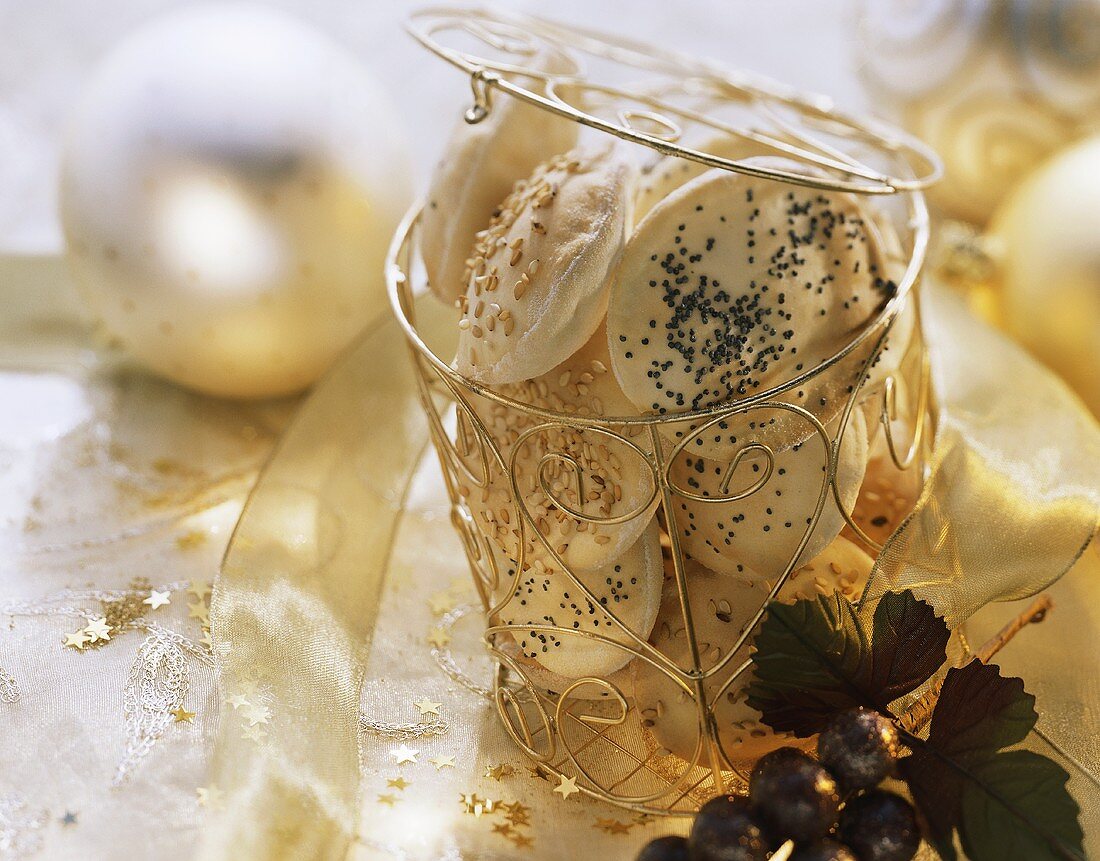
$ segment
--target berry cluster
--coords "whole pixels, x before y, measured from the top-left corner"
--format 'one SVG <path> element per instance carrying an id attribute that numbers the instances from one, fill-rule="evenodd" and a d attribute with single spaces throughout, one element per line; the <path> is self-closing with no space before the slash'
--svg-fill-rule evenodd
<path id="1" fill-rule="evenodd" d="M 796 845 L 789 861 L 909 861 L 915 856 L 921 839 L 913 806 L 900 796 L 876 787 L 893 772 L 900 749 L 895 725 L 880 713 L 858 708 L 838 714 L 818 737 L 817 760 L 792 747 L 781 748 L 761 757 L 751 773 L 748 796 L 720 796 L 707 802 L 698 812 L 688 838 L 673 836 L 656 839 L 643 848 L 636 861 L 762 861 L 790 839 Z"/>

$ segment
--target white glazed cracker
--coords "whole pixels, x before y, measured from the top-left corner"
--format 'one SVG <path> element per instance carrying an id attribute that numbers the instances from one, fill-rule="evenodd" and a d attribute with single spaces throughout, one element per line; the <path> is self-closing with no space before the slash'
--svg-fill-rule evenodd
<path id="1" fill-rule="evenodd" d="M 608 274 L 622 250 L 630 220 L 633 169 L 629 162 L 618 157 L 612 145 L 599 150 L 578 150 L 551 160 L 536 170 L 528 180 L 518 183 L 486 230 L 479 233 L 471 257 L 471 275 L 461 302 L 460 338 L 454 367 L 463 375 L 487 384 L 515 383 L 549 372 L 583 346 L 598 328 L 606 312 Z"/>
<path id="2" fill-rule="evenodd" d="M 816 432 L 788 450 L 774 453 L 773 473 L 765 484 L 753 493 L 739 500 L 714 502 L 691 499 L 678 494 L 674 498 L 676 526 L 682 547 L 697 561 L 718 572 L 737 575 L 744 565 L 774 580 L 794 556 L 809 525 L 826 480 L 828 459 L 822 437 Z M 763 452 L 750 452 L 742 459 L 723 494 L 722 485 L 730 464 L 684 451 L 673 463 L 669 476 L 674 487 L 702 497 L 719 499 L 747 489 L 765 473 L 767 460 Z M 853 408 L 840 450 L 836 473 L 842 506 L 850 512 L 860 489 L 868 457 L 867 429 L 863 411 Z M 800 558 L 807 561 L 819 553 L 839 534 L 845 523 L 830 488 L 826 488 L 824 506 Z M 826 429 L 830 436 L 836 432 L 836 423 Z"/>
<path id="3" fill-rule="evenodd" d="M 639 175 L 635 200 L 634 219 L 640 223 L 650 210 L 674 191 L 712 168 L 700 162 L 676 156 L 666 155 L 643 166 Z M 760 144 L 729 134 L 706 137 L 698 146 L 688 140 L 687 145 L 712 155 L 733 160 L 744 160 L 759 155 L 761 148 Z"/>
<path id="4" fill-rule="evenodd" d="M 635 231 L 612 278 L 608 315 L 608 335 L 614 370 L 626 395 L 644 412 L 661 414 L 683 412 L 736 401 L 793 378 L 838 351 L 894 293 L 858 200 L 851 195 L 824 191 L 712 169 L 686 184 L 657 204 Z M 839 400 L 827 379 L 807 387 L 805 403 L 792 394 L 790 401 L 813 411 L 822 399 L 835 406 Z M 706 443 L 709 456 L 722 456 L 737 444 L 729 440 Z M 774 435 L 766 441 L 781 448 L 792 442 Z"/>
<path id="5" fill-rule="evenodd" d="M 727 655 L 770 592 L 771 584 L 758 577 L 733 577 L 717 574 L 689 559 L 686 570 L 688 599 L 703 669 L 711 668 Z M 690 759 L 699 740 L 697 708 L 693 697 L 651 665 L 641 660 L 634 662 L 634 699 L 643 721 L 661 745 L 684 759 Z M 872 568 L 872 560 L 850 541 L 838 537 L 818 556 L 794 572 L 780 591 L 777 599 L 784 602 L 838 592 L 854 602 L 859 596 Z M 715 700 L 713 710 L 721 746 L 733 762 L 749 762 L 785 744 L 802 744 L 789 735 L 775 732 L 762 723 L 759 714 L 745 703 L 745 691 L 752 677 L 746 672 Z M 668 584 L 650 642 L 684 669 L 689 668 L 691 658 L 679 597 L 672 584 Z M 750 654 L 747 643 L 730 663 L 707 683 L 708 692 L 713 696 Z"/>
<path id="6" fill-rule="evenodd" d="M 478 399 L 475 408 L 499 449 L 519 487 L 522 501 L 565 564 L 587 569 L 612 562 L 637 540 L 651 521 L 656 495 L 656 477 L 642 455 L 615 437 L 595 429 L 578 429 L 485 399 Z M 615 417 L 637 415 L 634 406 L 622 393 L 612 372 L 602 325 L 586 345 L 548 373 L 528 381 L 498 386 L 496 391 L 520 402 L 570 416 Z M 480 527 L 514 557 L 520 534 L 510 487 L 502 477 L 486 489 L 470 488 L 466 499 Z M 611 431 L 647 444 L 643 428 L 615 425 Z M 523 434 L 538 426 L 544 427 L 517 444 Z M 638 515 L 618 523 L 605 522 L 633 514 Z M 579 486 L 576 470 L 566 459 L 580 465 Z M 551 494 L 543 491 L 539 468 Z"/>
<path id="7" fill-rule="evenodd" d="M 577 145 L 578 125 L 506 95 L 496 95 L 489 117 L 474 125 L 460 121 L 452 133 L 432 177 L 420 224 L 420 250 L 432 291 L 450 305 L 465 291 L 467 263 L 477 232 L 485 227 L 517 181 L 528 177 L 537 166 Z M 574 64 L 561 53 L 548 51 L 532 59 L 533 68 L 553 72 L 569 72 Z"/>
<path id="8" fill-rule="evenodd" d="M 594 594 L 596 601 L 590 601 L 565 572 L 559 569 L 547 553 L 534 550 L 524 562 L 524 570 L 515 578 L 515 560 L 498 557 L 501 575 L 494 597 L 496 601 L 509 598 L 497 613 L 502 624 L 519 626 L 512 634 L 523 656 L 560 677 L 574 679 L 589 676 L 605 677 L 628 664 L 634 654 L 624 648 L 584 636 L 584 632 L 598 634 L 632 648 L 638 648 L 608 615 L 608 611 L 644 641 L 649 636 L 659 608 L 663 578 L 663 569 L 658 526 L 653 522 L 635 544 L 610 565 L 573 574 Z M 577 634 L 525 629 L 530 625 L 552 625 Z"/>

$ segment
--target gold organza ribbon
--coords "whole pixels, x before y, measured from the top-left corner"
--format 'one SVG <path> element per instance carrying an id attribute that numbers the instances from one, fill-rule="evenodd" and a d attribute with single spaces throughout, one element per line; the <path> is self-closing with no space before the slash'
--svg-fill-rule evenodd
<path id="1" fill-rule="evenodd" d="M 211 601 L 211 626 L 219 667 L 220 722 L 209 785 L 215 789 L 213 809 L 198 856 L 202 859 L 344 859 L 355 833 L 358 814 L 360 690 L 394 528 L 412 470 L 428 442 L 426 422 L 419 409 L 405 341 L 386 313 L 304 402 L 250 496 L 231 541 Z M 233 707 L 234 694 L 246 695 L 252 706 L 269 711 L 266 723 L 255 724 L 268 735 L 259 740 L 242 735 L 252 713 Z M 432 326 L 429 308 L 421 325 Z"/>
<path id="2" fill-rule="evenodd" d="M 1006 338 L 971 315 L 956 295 L 929 284 L 922 307 L 938 411 L 930 476 L 913 513 L 886 544 L 876 563 L 873 591 L 908 587 L 929 600 L 953 627 L 990 602 L 1022 598 L 1041 591 L 1066 572 L 1082 554 L 1100 526 L 1100 427 L 1068 387 Z"/>
<path id="3" fill-rule="evenodd" d="M 343 859 L 353 839 L 359 788 L 358 724 L 363 666 L 377 619 L 377 604 L 393 532 L 413 466 L 427 441 L 405 345 L 395 324 L 384 322 L 364 338 L 307 401 L 257 485 L 242 516 L 213 596 L 211 618 L 220 665 L 221 721 L 211 782 L 224 793 L 225 809 L 205 832 L 202 859 Z M 967 618 L 986 602 L 1024 596 L 1045 587 L 1071 567 L 1096 529 L 1100 507 L 1100 430 L 1066 388 L 1010 343 L 971 316 L 954 297 L 929 290 L 925 318 L 939 407 L 932 476 L 914 514 L 885 548 L 877 566 L 878 587 L 913 586 L 955 620 Z M 244 686 L 271 707 L 266 738 L 259 743 L 242 737 L 242 721 L 229 699 Z M 419 325 L 429 338 L 450 325 L 448 314 L 430 299 L 421 303 Z M 1093 735 L 1094 716 L 1059 733 L 1067 741 Z M 1073 702 L 1081 680 L 1062 675 L 1059 705 Z"/>

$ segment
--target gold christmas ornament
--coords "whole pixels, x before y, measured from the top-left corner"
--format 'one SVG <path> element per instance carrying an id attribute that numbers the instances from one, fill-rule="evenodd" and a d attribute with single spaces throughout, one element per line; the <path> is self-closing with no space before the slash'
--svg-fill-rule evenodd
<path id="1" fill-rule="evenodd" d="M 1096 233 L 1100 220 L 1100 137 L 1093 137 L 1060 153 L 1015 189 L 993 218 L 988 235 L 989 248 L 1000 259 L 1002 314 L 1005 326 L 1040 359 L 1062 376 L 1075 390 L 1096 415 L 1100 416 L 1100 242 Z"/>
<path id="2" fill-rule="evenodd" d="M 862 74 L 877 110 L 890 114 L 940 153 L 945 165 L 944 181 L 929 191 L 929 200 L 951 216 L 984 225 L 1012 186 L 1063 145 L 1100 127 L 1100 1 L 1091 0 L 862 0 L 858 44 Z"/>
<path id="3" fill-rule="evenodd" d="M 220 396 L 248 398 L 284 395 L 308 386 L 384 303 L 382 263 L 388 239 L 409 197 L 410 181 L 400 129 L 378 84 L 356 58 L 326 36 L 271 8 L 242 4 L 210 5 L 183 10 L 159 19 L 127 38 L 95 72 L 73 117 L 63 149 L 60 207 L 72 269 L 105 330 L 133 357 L 152 370 L 186 386 Z"/>

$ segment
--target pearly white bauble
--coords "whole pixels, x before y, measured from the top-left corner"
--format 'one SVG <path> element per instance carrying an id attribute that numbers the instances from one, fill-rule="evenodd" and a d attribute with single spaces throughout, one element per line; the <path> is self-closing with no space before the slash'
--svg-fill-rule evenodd
<path id="1" fill-rule="evenodd" d="M 1100 237 L 1100 137 L 1094 137 L 1064 150 L 1037 170 L 1013 192 L 996 213 L 989 228 L 989 242 L 1000 258 L 1003 312 L 1006 327 L 1040 359 L 1061 375 L 1100 418 Z"/>
<path id="2" fill-rule="evenodd" d="M 410 195 L 410 172 L 398 123 L 377 82 L 351 53 L 320 32 L 268 7 L 234 3 L 191 7 L 156 20 L 126 39 L 95 71 L 73 118 L 63 149 L 60 202 L 63 225 L 73 271 L 107 332 L 146 367 L 184 385 L 216 395 L 249 399 L 296 392 L 314 381 L 362 326 L 384 308 L 383 258 L 391 234 Z"/>

